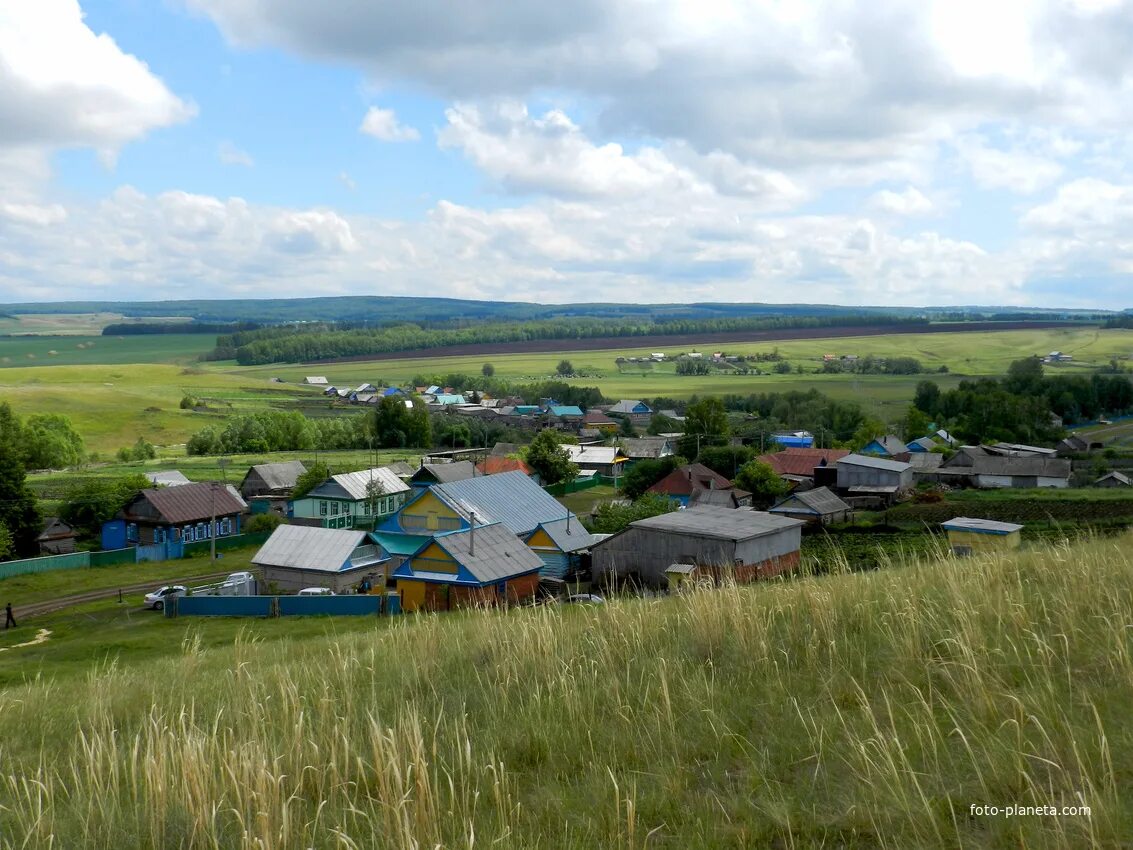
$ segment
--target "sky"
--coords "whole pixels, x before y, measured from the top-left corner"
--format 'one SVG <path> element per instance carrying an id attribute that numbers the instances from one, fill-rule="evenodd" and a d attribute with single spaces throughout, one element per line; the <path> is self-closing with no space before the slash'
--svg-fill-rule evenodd
<path id="1" fill-rule="evenodd" d="M 0 0 L 0 298 L 2 302 L 381 295 L 421 295 L 547 302 L 737 302 L 1133 308 L 1133 0 L 566 0 L 550 3 L 499 0 Z"/>

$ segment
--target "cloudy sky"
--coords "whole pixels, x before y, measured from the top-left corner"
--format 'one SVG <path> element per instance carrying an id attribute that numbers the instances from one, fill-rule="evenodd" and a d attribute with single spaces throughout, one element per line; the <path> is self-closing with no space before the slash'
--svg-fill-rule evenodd
<path id="1" fill-rule="evenodd" d="M 729 301 L 1133 307 L 1133 0 L 828 0 L 560 0 L 554 3 L 489 0 L 0 0 L 0 301 L 392 294 L 546 301 Z"/>

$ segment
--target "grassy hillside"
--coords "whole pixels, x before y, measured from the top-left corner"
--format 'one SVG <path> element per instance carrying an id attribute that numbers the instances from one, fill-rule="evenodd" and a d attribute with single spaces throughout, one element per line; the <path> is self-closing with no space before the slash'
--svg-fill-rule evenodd
<path id="1" fill-rule="evenodd" d="M 1112 847 L 1133 839 L 1133 723 L 1133 597 L 1133 554 L 1128 540 L 1025 552 L 1014 557 L 937 562 L 652 601 L 625 600 L 599 608 L 545 608 L 377 621 L 221 622 L 148 620 L 145 664 L 93 633 L 88 666 L 38 667 L 44 677 L 0 691 L 0 845 L 80 847 L 813 847 Z M 973 816 L 971 805 L 1090 806 L 1090 815 Z M 10 653 L 49 654 L 52 641 Z"/>
<path id="2" fill-rule="evenodd" d="M 204 334 L 165 334 L 132 336 L 73 335 L 55 336 L 0 336 L 0 368 L 14 369 L 25 366 L 61 366 L 76 365 L 186 363 L 196 361 L 199 355 L 211 349 L 215 342 L 215 336 Z M 5 375 L 0 379 L 13 380 Z"/>

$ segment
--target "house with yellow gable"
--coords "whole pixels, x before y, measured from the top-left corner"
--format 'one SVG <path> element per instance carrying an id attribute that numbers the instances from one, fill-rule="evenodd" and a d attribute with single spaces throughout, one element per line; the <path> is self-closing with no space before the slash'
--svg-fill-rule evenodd
<path id="1" fill-rule="evenodd" d="M 416 554 L 427 539 L 471 528 L 474 516 L 477 524 L 483 526 L 500 525 L 523 543 L 542 560 L 542 577 L 562 579 L 578 567 L 581 555 L 595 540 L 578 518 L 522 471 L 513 471 L 437 484 L 423 490 L 379 527 L 376 536 L 389 551 L 403 553 L 405 557 Z"/>

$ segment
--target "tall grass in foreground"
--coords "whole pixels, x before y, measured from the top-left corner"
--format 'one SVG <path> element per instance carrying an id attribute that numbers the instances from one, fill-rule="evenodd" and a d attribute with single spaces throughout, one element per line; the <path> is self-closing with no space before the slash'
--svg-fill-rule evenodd
<path id="1" fill-rule="evenodd" d="M 0 845 L 7 847 L 215 848 L 864 847 L 1108 847 L 1133 842 L 1133 563 L 1129 538 L 992 557 L 893 564 L 882 571 L 715 590 L 665 600 L 616 602 L 600 608 L 528 610 L 410 618 L 372 633 L 285 644 L 259 645 L 250 634 L 230 649 L 204 652 L 191 638 L 160 669 L 103 664 L 75 687 L 43 682 L 0 693 Z M 1090 817 L 972 817 L 969 805 L 1090 805 Z"/>

